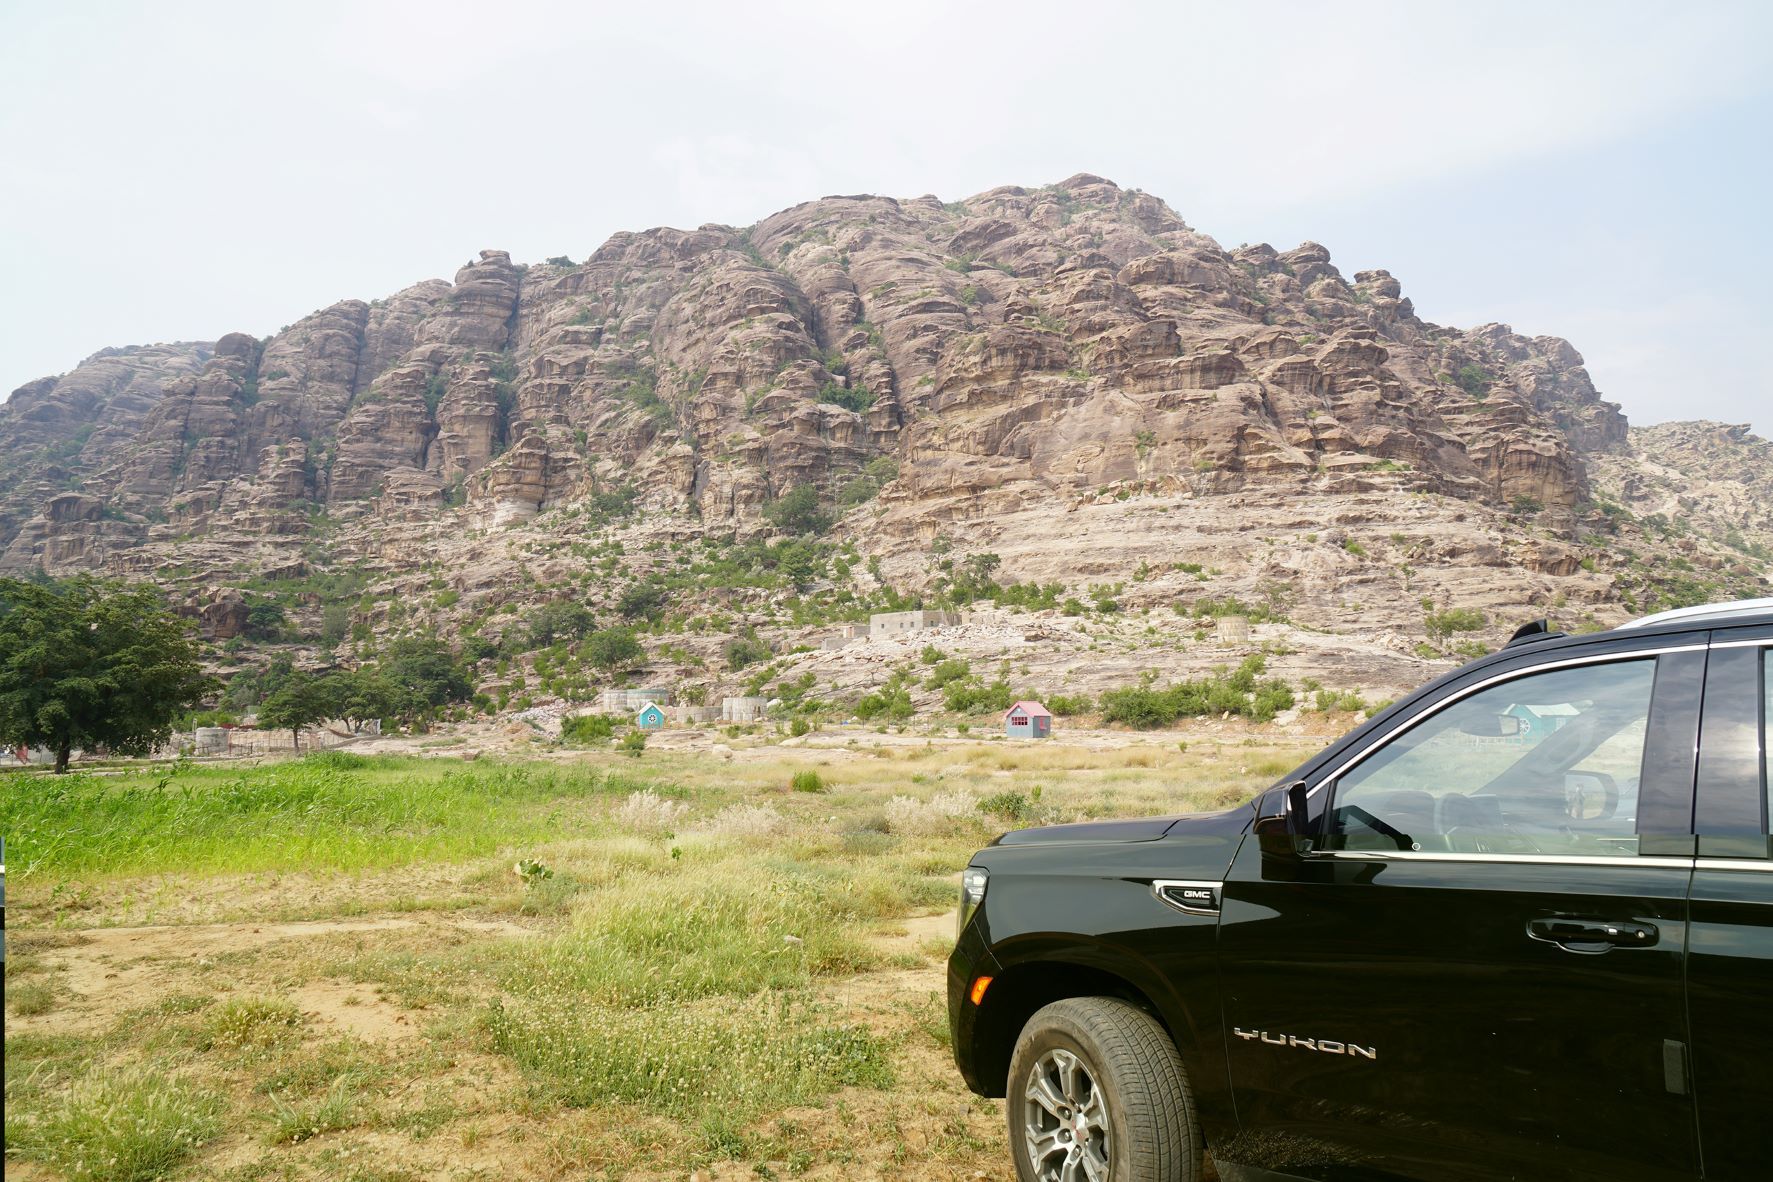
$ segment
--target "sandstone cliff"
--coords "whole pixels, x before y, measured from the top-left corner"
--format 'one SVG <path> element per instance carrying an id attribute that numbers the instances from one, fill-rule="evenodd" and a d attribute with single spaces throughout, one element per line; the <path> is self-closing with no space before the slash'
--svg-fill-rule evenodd
<path id="1" fill-rule="evenodd" d="M 1320 626 L 1353 618 L 1374 631 L 1420 632 L 1420 597 L 1483 603 L 1505 616 L 1561 603 L 1599 622 L 1666 599 L 1650 558 L 1677 552 L 1692 576 L 1680 593 L 1741 594 L 1763 586 L 1770 507 L 1766 444 L 1738 430 L 1694 423 L 1631 433 L 1617 406 L 1600 398 L 1572 345 L 1490 324 L 1463 331 L 1424 322 L 1387 271 L 1341 274 L 1322 245 L 1222 247 L 1150 195 L 1083 174 L 1044 188 L 1001 187 L 960 202 L 850 195 L 807 202 L 750 226 L 618 233 L 587 259 L 521 265 L 490 249 L 455 272 L 369 303 L 345 299 L 271 337 L 102 351 L 66 375 L 22 387 L 0 411 L 0 569 L 158 574 L 223 619 L 230 589 L 267 570 L 304 573 L 348 562 L 404 586 L 445 565 L 456 593 L 538 599 L 594 584 L 592 563 L 535 560 L 536 538 L 572 541 L 574 518 L 619 493 L 639 509 L 643 540 L 761 532 L 771 500 L 808 483 L 849 509 L 838 530 L 896 586 L 927 584 L 932 544 L 1000 553 L 1007 574 L 1079 584 L 1158 569 L 1138 592 L 1153 601 L 1196 591 L 1189 568 L 1212 567 L 1228 591 L 1286 582 Z M 610 588 L 657 565 L 634 554 Z M 1684 538 L 1643 519 L 1684 522 Z"/>

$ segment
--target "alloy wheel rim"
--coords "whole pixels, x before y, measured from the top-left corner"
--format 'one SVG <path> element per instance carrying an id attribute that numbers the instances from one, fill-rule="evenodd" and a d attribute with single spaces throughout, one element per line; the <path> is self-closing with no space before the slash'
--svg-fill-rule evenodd
<path id="1" fill-rule="evenodd" d="M 1056 1048 L 1042 1055 L 1030 1073 L 1023 1097 L 1025 1141 L 1029 1159 L 1038 1182 L 1108 1182 L 1110 1158 L 1110 1129 L 1105 1097 L 1082 1059 L 1070 1051 Z"/>

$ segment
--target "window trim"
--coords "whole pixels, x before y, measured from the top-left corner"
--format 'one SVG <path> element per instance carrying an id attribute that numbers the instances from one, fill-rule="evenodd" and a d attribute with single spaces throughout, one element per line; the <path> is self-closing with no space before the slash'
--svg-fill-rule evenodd
<path id="1" fill-rule="evenodd" d="M 1611 651 L 1518 667 L 1482 678 L 1420 708 L 1340 762 L 1305 791 L 1308 799 L 1324 790 L 1322 818 L 1327 819 L 1333 794 L 1328 791 L 1340 778 L 1379 749 L 1440 712 L 1477 693 L 1503 683 L 1557 669 L 1656 658 L 1660 674 L 1660 658 L 1671 653 L 1707 652 L 1711 646 L 1705 639 L 1680 644 Z M 1638 854 L 1627 856 L 1519 854 L 1491 854 L 1433 851 L 1312 850 L 1308 857 L 1376 861 L 1465 862 L 1540 865 L 1614 865 L 1691 869 L 1697 860 L 1693 855 L 1669 856 Z"/>

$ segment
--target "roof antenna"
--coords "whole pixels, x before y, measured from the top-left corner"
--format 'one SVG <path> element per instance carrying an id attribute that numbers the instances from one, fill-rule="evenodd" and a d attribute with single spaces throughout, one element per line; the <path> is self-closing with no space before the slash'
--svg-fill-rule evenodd
<path id="1" fill-rule="evenodd" d="M 1524 643 L 1550 635 L 1551 631 L 1548 618 L 1541 618 L 1522 625 L 1514 632 L 1504 647 L 1511 647 L 1517 644 Z"/>

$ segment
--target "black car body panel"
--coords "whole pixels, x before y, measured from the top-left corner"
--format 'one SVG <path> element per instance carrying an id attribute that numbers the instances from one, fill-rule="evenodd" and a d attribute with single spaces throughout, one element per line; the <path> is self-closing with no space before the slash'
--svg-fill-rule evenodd
<path id="1" fill-rule="evenodd" d="M 1761 1178 L 1773 1149 L 1773 1082 L 1762 1061 L 1773 1040 L 1773 842 L 1769 838 L 1768 698 L 1773 695 L 1773 611 L 1742 618 L 1633 627 L 1591 636 L 1529 638 L 1435 680 L 1326 748 L 1246 806 L 1218 814 L 1072 825 L 1007 834 L 974 857 L 989 883 L 948 964 L 955 1056 L 974 1091 L 1001 1096 L 1010 1051 L 1029 1014 L 1062 996 L 1119 995 L 1159 1017 L 1182 1053 L 1204 1135 L 1222 1175 L 1230 1179 Z M 976 1006 L 968 994 L 981 975 L 994 978 Z M 1495 714 L 1498 730 L 1453 723 Z M 1545 800 L 1570 811 L 1547 821 Z"/>

